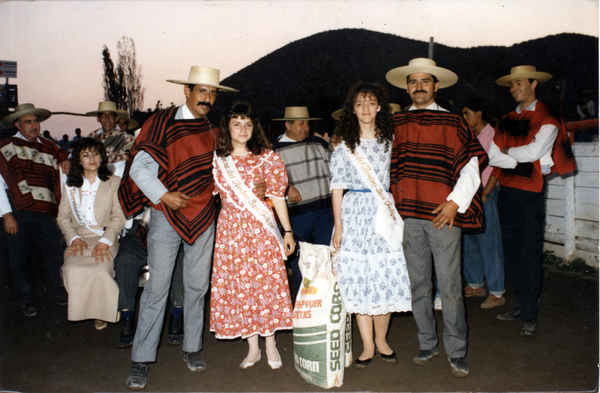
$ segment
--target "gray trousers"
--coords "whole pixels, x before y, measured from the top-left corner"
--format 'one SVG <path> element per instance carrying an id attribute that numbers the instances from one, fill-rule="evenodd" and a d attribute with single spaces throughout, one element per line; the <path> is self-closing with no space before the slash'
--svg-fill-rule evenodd
<path id="1" fill-rule="evenodd" d="M 140 300 L 140 307 L 137 327 L 132 350 L 132 361 L 137 362 L 155 362 L 164 318 L 164 314 L 172 276 L 177 255 L 182 239 L 171 226 L 162 212 L 154 210 L 150 224 L 148 236 L 148 264 L 150 272 L 150 276 Z M 184 306 L 185 313 L 183 351 L 188 352 L 196 352 L 201 350 L 204 316 L 205 296 L 209 287 L 211 265 L 214 243 L 215 227 L 213 223 L 200 235 L 193 245 L 183 242 L 184 259 L 183 266 Z"/>
<path id="2" fill-rule="evenodd" d="M 421 350 L 431 350 L 437 347 L 438 343 L 433 307 L 432 272 L 432 267 L 434 263 L 442 301 L 444 326 L 443 335 L 444 347 L 449 358 L 465 357 L 467 346 L 467 329 L 462 292 L 460 251 L 461 247 L 461 229 L 455 226 L 449 231 L 447 225 L 440 230 L 433 228 L 432 221 L 410 218 L 405 219 L 403 246 L 411 285 L 413 314 L 419 330 L 418 335 Z"/>

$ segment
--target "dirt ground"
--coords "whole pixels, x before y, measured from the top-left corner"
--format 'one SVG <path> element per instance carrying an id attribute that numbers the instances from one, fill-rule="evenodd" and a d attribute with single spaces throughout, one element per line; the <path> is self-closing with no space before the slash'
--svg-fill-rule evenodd
<path id="1" fill-rule="evenodd" d="M 417 328 L 412 314 L 394 314 L 387 340 L 399 356 L 396 364 L 385 363 L 378 357 L 368 369 L 358 370 L 352 366 L 346 369 L 342 386 L 331 391 L 432 392 L 476 391 L 481 392 L 531 391 L 598 391 L 599 373 L 598 280 L 578 275 L 545 270 L 537 336 L 532 338 L 519 336 L 520 322 L 503 322 L 496 319 L 497 313 L 510 311 L 515 299 L 508 289 L 507 304 L 497 309 L 485 310 L 478 307 L 484 298 L 465 299 L 469 329 L 467 362 L 471 370 L 468 378 L 455 378 L 451 374 L 442 343 L 439 357 L 426 367 L 412 364 L 412 358 L 418 353 Z M 39 261 L 33 261 L 31 269 L 39 314 L 29 319 L 23 315 L 13 290 L 5 257 L 0 249 L 0 290 L 2 307 L 0 313 L 0 390 L 23 392 L 127 392 L 126 382 L 131 362 L 131 349 L 116 349 L 120 326 L 111 324 L 105 330 L 95 331 L 93 321 L 67 322 L 67 308 L 55 305 L 50 292 L 50 281 Z M 165 331 L 156 363 L 151 364 L 144 392 L 300 392 L 325 390 L 305 382 L 294 368 L 292 331 L 276 335 L 284 366 L 277 370 L 270 369 L 265 358 L 249 370 L 238 370 L 237 366 L 245 357 L 248 345 L 242 340 L 219 341 L 206 329 L 204 333 L 203 359 L 208 363 L 204 373 L 191 373 L 182 359 L 182 348 L 167 345 Z M 357 327 L 353 324 L 354 358 L 362 351 Z M 441 315 L 438 311 L 438 333 L 442 332 Z"/>

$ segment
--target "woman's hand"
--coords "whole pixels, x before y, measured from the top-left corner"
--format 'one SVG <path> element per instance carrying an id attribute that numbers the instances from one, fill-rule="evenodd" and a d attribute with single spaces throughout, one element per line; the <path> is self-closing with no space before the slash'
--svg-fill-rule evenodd
<path id="1" fill-rule="evenodd" d="M 93 250 L 92 252 L 92 256 L 95 256 L 95 260 L 97 263 L 99 258 L 101 262 L 106 262 L 110 261 L 113 257 L 110 251 L 109 252 L 109 247 L 106 243 L 99 242 Z"/>
<path id="2" fill-rule="evenodd" d="M 285 233 L 284 240 L 284 246 L 285 254 L 286 256 L 290 256 L 295 250 L 296 243 L 293 236 L 293 233 Z"/>
<path id="3" fill-rule="evenodd" d="M 340 227 L 334 227 L 334 233 L 332 239 L 332 244 L 335 249 L 339 249 L 341 248 L 342 234 L 342 228 Z"/>
<path id="4" fill-rule="evenodd" d="M 72 241 L 71 245 L 66 249 L 65 254 L 68 256 L 76 256 L 79 251 L 82 257 L 83 255 L 83 250 L 88 248 L 88 246 L 86 242 L 80 238 L 76 238 L 76 239 Z"/>

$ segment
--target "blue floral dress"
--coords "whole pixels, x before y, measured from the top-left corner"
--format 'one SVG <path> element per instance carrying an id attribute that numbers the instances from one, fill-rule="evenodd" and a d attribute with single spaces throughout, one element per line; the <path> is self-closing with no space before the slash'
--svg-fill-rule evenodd
<path id="1" fill-rule="evenodd" d="M 382 315 L 392 312 L 403 312 L 411 310 L 411 290 L 403 250 L 393 251 L 389 248 L 386 241 L 376 232 L 375 219 L 379 201 L 370 191 L 367 185 L 350 159 L 350 152 L 343 141 L 333 152 L 330 160 L 331 182 L 331 189 L 347 189 L 342 205 L 342 241 L 338 263 L 337 274 L 338 283 L 346 309 L 351 313 L 374 315 Z M 390 177 L 391 141 L 386 152 L 385 144 L 379 144 L 376 139 L 360 139 L 360 146 L 385 189 L 389 189 Z"/>

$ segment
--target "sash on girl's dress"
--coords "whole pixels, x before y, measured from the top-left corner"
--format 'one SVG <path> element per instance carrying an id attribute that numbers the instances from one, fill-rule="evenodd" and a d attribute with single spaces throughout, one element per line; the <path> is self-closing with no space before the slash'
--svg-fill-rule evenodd
<path id="1" fill-rule="evenodd" d="M 78 204 L 78 200 L 77 202 L 78 197 L 77 188 L 68 186 L 65 182 L 65 187 L 68 194 L 68 198 L 72 212 L 80 226 L 83 226 L 97 235 L 101 237 L 103 236 L 104 232 L 103 230 L 97 230 L 90 227 L 82 216 Z"/>
<path id="2" fill-rule="evenodd" d="M 401 249 L 403 234 L 404 223 L 397 210 L 394 201 L 389 194 L 384 188 L 366 156 L 358 144 L 353 155 L 349 149 L 352 164 L 357 168 L 359 173 L 379 202 L 376 217 L 376 232 L 385 239 L 391 249 L 397 251 Z"/>
<path id="3" fill-rule="evenodd" d="M 241 177 L 236 167 L 231 155 L 227 157 L 217 157 L 216 161 L 224 177 L 228 184 L 247 210 L 256 217 L 276 239 L 280 247 L 284 260 L 286 260 L 285 249 L 282 236 L 277 225 L 273 214 L 260 199 L 255 196 L 251 189 L 246 186 Z"/>

